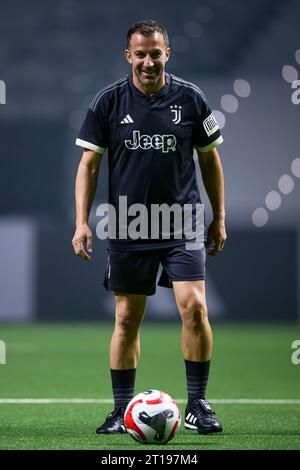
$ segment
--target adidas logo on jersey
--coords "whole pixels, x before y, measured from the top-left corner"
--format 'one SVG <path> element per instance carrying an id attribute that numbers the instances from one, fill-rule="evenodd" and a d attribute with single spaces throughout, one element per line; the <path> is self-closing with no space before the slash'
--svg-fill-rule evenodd
<path id="1" fill-rule="evenodd" d="M 127 124 L 132 123 L 134 122 L 129 114 L 127 114 L 123 120 L 122 118 L 121 124 Z"/>

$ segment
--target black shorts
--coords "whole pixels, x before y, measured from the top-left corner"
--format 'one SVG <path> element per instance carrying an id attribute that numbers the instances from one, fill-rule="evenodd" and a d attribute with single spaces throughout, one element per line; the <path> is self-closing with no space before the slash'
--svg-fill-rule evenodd
<path id="1" fill-rule="evenodd" d="M 154 250 L 134 251 L 121 251 L 109 250 L 108 253 L 104 280 L 103 285 L 109 290 L 122 293 L 151 295 L 155 294 L 157 274 L 161 263 L 163 269 L 159 280 L 158 285 L 164 287 L 172 287 L 172 281 L 205 280 L 205 268 L 206 254 L 204 246 L 198 250 L 186 250 L 184 245 Z"/>

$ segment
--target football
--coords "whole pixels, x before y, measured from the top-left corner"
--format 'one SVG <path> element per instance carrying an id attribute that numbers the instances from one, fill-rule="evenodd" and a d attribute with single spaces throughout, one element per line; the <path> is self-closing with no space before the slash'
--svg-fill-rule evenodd
<path id="1" fill-rule="evenodd" d="M 124 420 L 127 431 L 134 439 L 140 443 L 147 444 L 165 444 L 171 441 L 180 427 L 181 419 L 180 411 L 176 402 L 170 395 L 158 390 L 150 390 L 137 394 L 129 403 L 125 412 Z"/>

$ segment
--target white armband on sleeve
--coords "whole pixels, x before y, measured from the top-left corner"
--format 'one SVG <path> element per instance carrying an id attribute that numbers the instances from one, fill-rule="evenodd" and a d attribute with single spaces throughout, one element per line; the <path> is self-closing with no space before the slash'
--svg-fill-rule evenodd
<path id="1" fill-rule="evenodd" d="M 85 141 L 81 139 L 77 138 L 75 144 L 76 142 L 76 145 L 84 148 L 88 148 L 88 149 L 100 154 L 103 155 L 106 149 L 98 146 L 92 143 Z"/>

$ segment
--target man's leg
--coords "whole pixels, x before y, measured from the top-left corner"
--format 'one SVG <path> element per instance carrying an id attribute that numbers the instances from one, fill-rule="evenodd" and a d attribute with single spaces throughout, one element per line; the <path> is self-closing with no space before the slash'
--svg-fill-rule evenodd
<path id="1" fill-rule="evenodd" d="M 188 395 L 188 403 L 186 414 L 185 426 L 190 429 L 198 429 L 198 433 L 205 433 L 218 432 L 222 430 L 221 425 L 213 418 L 211 408 L 205 398 L 212 352 L 212 333 L 208 318 L 208 316 L 205 293 L 205 280 L 199 280 L 197 281 L 173 281 L 173 285 L 176 301 L 182 320 L 182 350 L 186 367 L 186 371 Z"/>
<path id="2" fill-rule="evenodd" d="M 116 433 L 126 432 L 123 421 L 124 412 L 127 405 L 134 395 L 135 374 L 140 352 L 140 348 L 139 329 L 144 316 L 146 301 L 146 295 L 138 295 L 115 293 L 116 304 L 115 315 L 115 326 L 110 345 L 110 360 L 112 387 L 114 396 L 115 408 L 114 412 L 110 414 L 104 424 L 95 431 L 99 434 Z"/>
<path id="3" fill-rule="evenodd" d="M 185 360 L 194 361 L 210 361 L 212 352 L 212 333 L 208 318 L 208 314 L 205 293 L 205 281 L 199 280 L 197 281 L 183 281 L 173 282 L 173 286 L 175 294 L 176 301 L 182 321 L 182 351 Z"/>
<path id="4" fill-rule="evenodd" d="M 115 311 L 115 326 L 110 345 L 110 363 L 111 369 L 117 370 L 132 369 L 136 369 L 140 354 L 140 347 L 139 330 L 144 316 L 146 301 L 146 295 L 140 295 L 115 293 L 116 306 Z"/>

